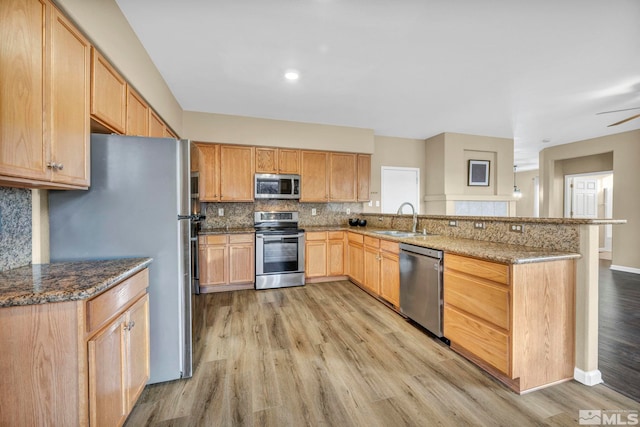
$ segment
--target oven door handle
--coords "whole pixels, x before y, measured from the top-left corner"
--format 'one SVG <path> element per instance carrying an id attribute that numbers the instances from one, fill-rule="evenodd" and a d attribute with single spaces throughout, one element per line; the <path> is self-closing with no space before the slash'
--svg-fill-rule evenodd
<path id="1" fill-rule="evenodd" d="M 298 238 L 304 236 L 304 233 L 300 233 L 296 234 L 289 234 L 273 236 L 267 236 L 259 234 L 255 237 L 258 239 L 262 239 L 266 242 L 271 241 L 282 241 L 283 239 L 292 238 Z"/>

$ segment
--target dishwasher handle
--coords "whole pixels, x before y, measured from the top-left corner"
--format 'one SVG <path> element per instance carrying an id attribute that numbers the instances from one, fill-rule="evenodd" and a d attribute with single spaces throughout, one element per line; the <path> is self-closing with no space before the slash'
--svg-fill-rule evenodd
<path id="1" fill-rule="evenodd" d="M 402 251 L 416 254 L 426 256 L 432 258 L 439 259 L 443 259 L 443 251 L 438 250 L 419 246 L 402 243 L 400 243 L 398 248 Z"/>

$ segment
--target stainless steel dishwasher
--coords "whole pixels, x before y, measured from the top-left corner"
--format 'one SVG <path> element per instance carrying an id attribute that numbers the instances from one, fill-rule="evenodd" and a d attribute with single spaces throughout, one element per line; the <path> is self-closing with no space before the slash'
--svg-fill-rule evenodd
<path id="1" fill-rule="evenodd" d="M 443 309 L 443 294 L 442 267 L 443 252 L 438 250 L 400 243 L 400 309 L 402 313 L 438 337 L 443 338 Z"/>

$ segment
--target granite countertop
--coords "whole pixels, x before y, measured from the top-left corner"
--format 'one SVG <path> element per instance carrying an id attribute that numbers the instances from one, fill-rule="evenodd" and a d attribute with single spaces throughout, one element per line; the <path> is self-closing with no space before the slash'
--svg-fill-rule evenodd
<path id="1" fill-rule="evenodd" d="M 0 307 L 18 306 L 87 299 L 104 291 L 148 266 L 152 262 L 152 258 L 125 258 L 123 259 L 63 262 L 47 264 L 35 264 L 0 272 Z"/>
<path id="2" fill-rule="evenodd" d="M 441 250 L 448 253 L 469 256 L 507 264 L 519 264 L 551 261 L 565 259 L 574 259 L 582 256 L 578 253 L 549 250 L 542 248 L 478 240 L 436 235 L 421 235 L 413 237 L 400 237 L 381 235 L 374 232 L 381 230 L 374 228 L 351 227 L 345 226 L 325 227 L 304 227 L 306 232 L 321 231 L 349 231 L 377 238 Z"/>
<path id="3" fill-rule="evenodd" d="M 252 227 L 234 228 L 228 228 L 218 228 L 202 229 L 197 233 L 200 235 L 207 235 L 228 234 L 233 234 L 254 233 L 256 229 Z"/>

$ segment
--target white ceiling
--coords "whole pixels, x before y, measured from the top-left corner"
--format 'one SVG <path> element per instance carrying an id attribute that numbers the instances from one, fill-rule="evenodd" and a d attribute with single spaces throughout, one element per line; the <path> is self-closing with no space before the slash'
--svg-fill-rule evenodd
<path id="1" fill-rule="evenodd" d="M 447 131 L 515 139 L 515 162 L 520 170 L 537 168 L 539 150 L 546 147 L 640 128 L 640 118 L 612 128 L 606 126 L 640 112 L 636 110 L 597 115 L 601 111 L 640 107 L 640 1 L 632 0 L 296 0 L 116 0 L 184 110 L 370 128 L 378 135 L 424 139 Z M 299 82 L 284 81 L 283 73 L 291 67 L 300 71 Z"/>

